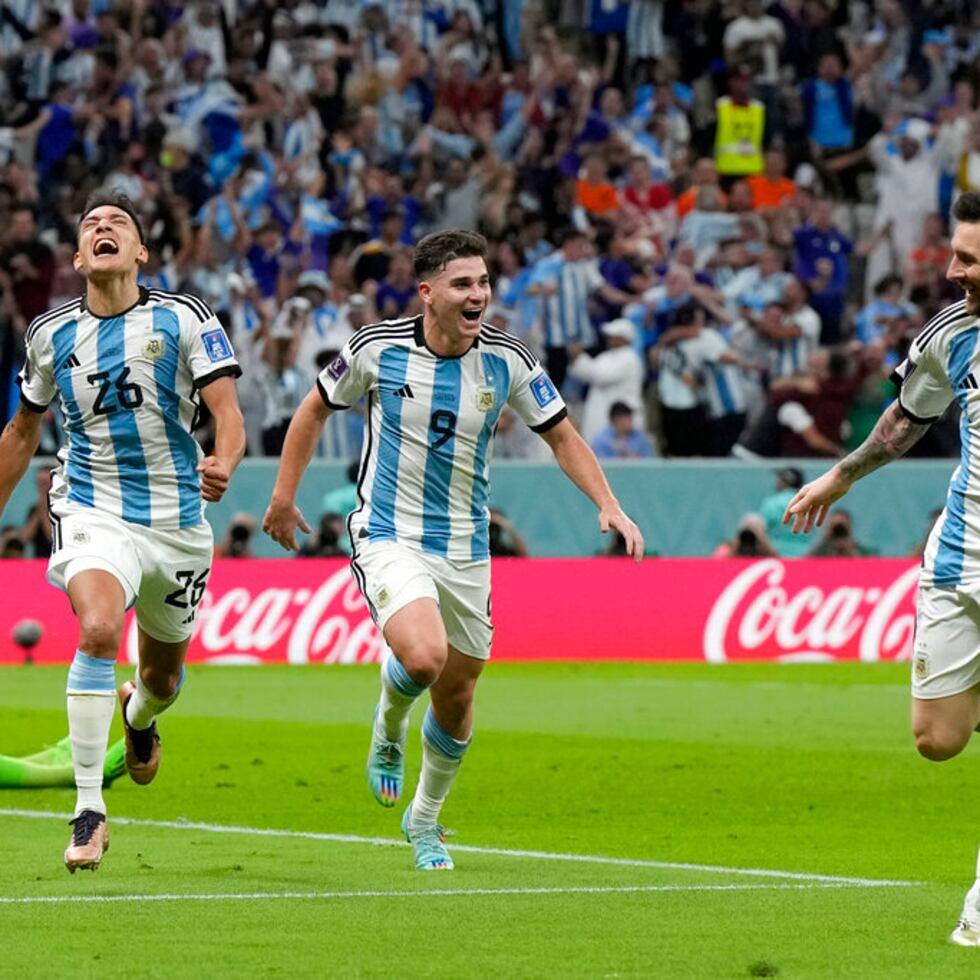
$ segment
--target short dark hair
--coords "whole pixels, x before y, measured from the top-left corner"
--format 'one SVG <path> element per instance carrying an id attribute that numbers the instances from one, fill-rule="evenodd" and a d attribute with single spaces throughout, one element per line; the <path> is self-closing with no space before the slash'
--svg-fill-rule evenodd
<path id="1" fill-rule="evenodd" d="M 422 280 L 433 274 L 444 270 L 448 263 L 459 258 L 480 257 L 486 260 L 488 252 L 488 242 L 484 236 L 475 232 L 459 229 L 436 232 L 425 236 L 416 244 L 414 254 L 414 273 L 417 279 Z"/>
<path id="2" fill-rule="evenodd" d="M 78 220 L 77 232 L 85 218 L 92 210 L 104 206 L 111 206 L 123 211 L 130 217 L 136 227 L 141 244 L 145 241 L 143 228 L 133 201 L 125 194 L 120 191 L 109 188 L 98 188 L 88 196 Z"/>
<path id="3" fill-rule="evenodd" d="M 614 401 L 610 407 L 609 412 L 609 416 L 610 420 L 620 417 L 628 416 L 632 417 L 633 413 L 633 409 L 626 403 L 621 401 Z"/>
<path id="4" fill-rule="evenodd" d="M 967 191 L 960 195 L 953 207 L 953 215 L 956 220 L 968 223 L 980 223 L 980 193 L 973 191 Z"/>

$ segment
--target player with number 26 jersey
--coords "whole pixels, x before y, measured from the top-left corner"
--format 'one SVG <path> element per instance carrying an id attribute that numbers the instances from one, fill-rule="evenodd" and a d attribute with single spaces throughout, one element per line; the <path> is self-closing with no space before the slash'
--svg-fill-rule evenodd
<path id="1" fill-rule="evenodd" d="M 84 296 L 37 318 L 28 330 L 20 393 L 25 400 L 42 409 L 59 396 L 65 425 L 66 442 L 58 455 L 62 465 L 52 484 L 52 513 L 64 513 L 64 502 L 91 507 L 138 525 L 160 529 L 190 528 L 204 520 L 197 465 L 204 454 L 190 432 L 199 402 L 198 390 L 217 378 L 241 373 L 226 333 L 205 303 L 196 297 L 140 288 L 137 305 L 114 317 L 99 317 L 89 311 Z"/>

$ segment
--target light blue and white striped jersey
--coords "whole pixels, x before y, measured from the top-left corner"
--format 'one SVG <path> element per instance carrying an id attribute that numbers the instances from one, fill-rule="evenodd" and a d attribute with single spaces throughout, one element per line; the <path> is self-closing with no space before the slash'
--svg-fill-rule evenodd
<path id="1" fill-rule="evenodd" d="M 708 419 L 715 420 L 734 414 L 744 414 L 747 410 L 747 402 L 742 381 L 741 369 L 732 363 L 725 363 L 722 359 L 730 350 L 729 345 L 716 330 L 705 327 L 694 341 L 697 370 L 701 384 L 701 397 Z"/>
<path id="2" fill-rule="evenodd" d="M 318 377 L 318 388 L 328 408 L 344 409 L 367 396 L 367 432 L 362 451 L 358 485 L 360 504 L 347 521 L 355 557 L 358 541 L 397 541 L 456 561 L 485 560 L 489 558 L 489 469 L 494 429 L 504 405 L 509 404 L 532 430 L 543 433 L 567 416 L 563 400 L 531 351 L 513 336 L 484 324 L 474 345 L 460 357 L 438 356 L 426 346 L 421 316 L 372 325 L 357 332 Z"/>
<path id="3" fill-rule="evenodd" d="M 770 360 L 770 374 L 772 378 L 787 378 L 805 371 L 810 357 L 819 348 L 821 321 L 819 314 L 809 306 L 805 305 L 795 311 L 786 313 L 783 320 L 784 325 L 796 327 L 801 331 L 799 337 L 773 342 Z"/>
<path id="4" fill-rule="evenodd" d="M 195 526 L 204 519 L 197 464 L 204 454 L 190 432 L 199 402 L 198 390 L 220 377 L 242 374 L 227 336 L 208 306 L 196 297 L 141 288 L 137 305 L 113 317 L 98 317 L 87 309 L 84 296 L 36 318 L 27 330 L 25 364 L 19 379 L 22 401 L 30 409 L 41 412 L 59 395 L 65 423 L 66 443 L 59 452 L 60 468 L 52 484 L 51 507 L 56 516 L 63 501 L 95 508 L 135 524 L 166 530 Z"/>
<path id="5" fill-rule="evenodd" d="M 596 259 L 583 259 L 569 263 L 559 250 L 543 258 L 534 267 L 528 285 L 552 284 L 557 288 L 554 293 L 540 296 L 540 319 L 545 347 L 562 347 L 572 343 L 589 347 L 595 343 L 595 335 L 589 315 L 588 298 L 604 281 Z"/>
<path id="6" fill-rule="evenodd" d="M 980 344 L 980 318 L 968 313 L 962 300 L 946 308 L 929 321 L 910 346 L 908 357 L 896 369 L 892 380 L 900 385 L 899 402 L 905 414 L 915 422 L 928 423 L 940 417 L 954 398 L 958 401 L 961 412 L 960 432 L 961 444 L 961 462 L 952 475 L 944 508 L 931 531 L 924 553 L 920 583 L 943 588 L 976 589 L 980 584 Z"/>

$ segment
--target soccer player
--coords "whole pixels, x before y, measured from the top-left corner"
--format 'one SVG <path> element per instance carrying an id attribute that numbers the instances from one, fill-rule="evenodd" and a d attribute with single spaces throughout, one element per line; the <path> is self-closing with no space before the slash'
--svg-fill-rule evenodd
<path id="1" fill-rule="evenodd" d="M 141 288 L 136 280 L 149 255 L 133 202 L 119 193 L 99 191 L 88 198 L 80 219 L 74 265 L 86 278 L 85 295 L 36 318 L 28 328 L 19 407 L 0 437 L 0 513 L 38 446 L 42 412 L 59 395 L 67 435 L 49 497 L 53 539 L 47 580 L 66 591 L 79 622 L 79 643 L 67 678 L 67 707 L 77 798 L 65 863 L 69 871 L 97 868 L 109 843 L 102 790 L 103 770 L 115 700 L 114 664 L 122 639 L 125 610 L 135 605 L 140 660 L 135 683 L 126 682 L 118 692 L 123 712 L 127 769 L 138 784 L 151 782 L 159 766 L 160 746 L 154 719 L 176 700 L 183 678 L 183 660 L 211 566 L 212 532 L 203 515 L 204 501 L 219 501 L 245 449 L 244 429 L 233 379 L 241 373 L 227 336 L 207 306 L 195 297 Z M 190 432 L 202 397 L 216 422 L 215 449 L 206 459 Z"/>
<path id="2" fill-rule="evenodd" d="M 920 576 L 912 670 L 912 725 L 918 751 L 928 760 L 945 761 L 961 753 L 980 723 L 980 456 L 976 448 L 980 430 L 980 193 L 965 192 L 952 209 L 957 222 L 946 277 L 964 290 L 966 298 L 939 312 L 913 340 L 907 359 L 897 368 L 893 379 L 899 387 L 898 399 L 885 410 L 866 442 L 822 476 L 801 488 L 788 504 L 783 523 L 791 522 L 794 533 L 823 523 L 832 504 L 843 496 L 855 481 L 905 453 L 956 398 L 961 411 L 961 462 L 951 479 L 946 502 L 927 541 Z M 980 946 L 980 868 L 977 880 L 967 894 L 962 915 L 949 940 L 963 946 Z"/>
<path id="3" fill-rule="evenodd" d="M 70 736 L 65 736 L 54 745 L 28 756 L 14 757 L 0 754 L 0 789 L 19 788 L 75 787 L 75 780 Z M 107 787 L 126 770 L 125 761 L 125 741 L 121 739 L 108 748 L 103 766 L 103 787 Z"/>
<path id="4" fill-rule="evenodd" d="M 403 789 L 408 718 L 414 702 L 428 689 L 432 701 L 422 725 L 422 766 L 418 787 L 402 818 L 402 830 L 414 847 L 416 868 L 427 870 L 453 869 L 437 819 L 471 741 L 474 691 L 491 647 L 488 476 L 493 431 L 503 407 L 508 404 L 548 443 L 564 472 L 598 506 L 601 531 L 612 528 L 624 535 L 627 553 L 639 562 L 643 553 L 643 536 L 615 499 L 592 451 L 573 427 L 558 391 L 528 348 L 514 337 L 482 323 L 492 294 L 486 264 L 487 242 L 480 234 L 452 229 L 432 234 L 417 243 L 414 262 L 423 313 L 416 317 L 381 323 L 360 329 L 322 373 L 291 421 L 263 530 L 287 550 L 296 550 L 295 529 L 310 530 L 293 500 L 327 417 L 366 396 L 369 420 L 358 480 L 359 507 L 348 518 L 354 576 L 392 652 L 382 665 L 382 690 L 374 721 L 367 767 L 369 787 L 381 806 L 394 807 Z"/>

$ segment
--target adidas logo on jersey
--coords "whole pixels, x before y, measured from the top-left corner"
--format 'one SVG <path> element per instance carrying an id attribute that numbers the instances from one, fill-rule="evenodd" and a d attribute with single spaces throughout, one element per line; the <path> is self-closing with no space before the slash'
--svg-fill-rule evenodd
<path id="1" fill-rule="evenodd" d="M 414 394 L 410 385 L 406 384 L 393 392 L 394 396 L 402 398 L 412 399 L 414 398 Z"/>
<path id="2" fill-rule="evenodd" d="M 966 376 L 957 386 L 957 390 L 980 390 L 980 384 L 975 374 L 971 374 Z"/>
<path id="3" fill-rule="evenodd" d="M 76 354 L 73 351 L 60 366 L 59 370 L 76 368 L 80 366 L 80 362 Z"/>

